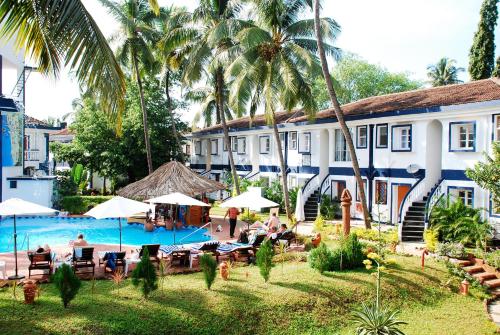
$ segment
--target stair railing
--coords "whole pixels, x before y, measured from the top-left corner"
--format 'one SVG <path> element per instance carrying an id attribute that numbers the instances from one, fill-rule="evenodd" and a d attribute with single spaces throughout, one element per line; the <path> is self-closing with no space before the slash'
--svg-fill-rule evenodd
<path id="1" fill-rule="evenodd" d="M 404 197 L 401 204 L 398 215 L 398 234 L 401 239 L 402 235 L 402 229 L 404 216 L 413 202 L 420 198 L 425 190 L 425 182 L 421 182 L 426 178 L 422 177 L 413 185 Z"/>
<path id="2" fill-rule="evenodd" d="M 246 179 L 252 182 L 253 182 L 259 177 L 260 171 L 258 171 L 253 174 L 249 173 L 248 175 L 243 178 Z"/>
<path id="3" fill-rule="evenodd" d="M 444 180 L 442 177 L 437 184 L 433 187 L 429 196 L 426 202 L 425 209 L 425 216 L 424 218 L 425 226 L 424 230 L 428 228 L 429 218 L 431 212 L 433 208 L 445 194 Z"/>
<path id="4" fill-rule="evenodd" d="M 319 174 L 315 174 L 309 179 L 303 187 L 302 192 L 303 198 L 305 201 L 318 189 L 320 185 Z"/>
<path id="5" fill-rule="evenodd" d="M 320 205 L 323 194 L 327 192 L 330 187 L 329 183 L 326 182 L 330 180 L 329 179 L 330 175 L 329 174 L 325 176 L 320 185 L 319 190 L 320 190 L 318 200 L 318 205 L 319 203 Z"/>

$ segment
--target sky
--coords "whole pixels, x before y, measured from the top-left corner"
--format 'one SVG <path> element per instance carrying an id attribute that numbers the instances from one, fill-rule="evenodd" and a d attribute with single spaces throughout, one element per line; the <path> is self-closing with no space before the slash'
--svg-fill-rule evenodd
<path id="1" fill-rule="evenodd" d="M 341 25 L 342 31 L 336 43 L 342 50 L 355 53 L 371 63 L 378 64 L 394 72 L 407 72 L 411 78 L 426 81 L 426 66 L 437 62 L 442 56 L 456 59 L 458 66 L 467 68 L 469 51 L 479 20 L 479 12 L 482 0 L 377 0 L 323 0 L 322 16 L 332 17 Z M 26 110 L 27 114 L 43 120 L 49 116 L 57 118 L 72 111 L 72 100 L 80 96 L 78 85 L 66 69 L 57 79 L 44 77 L 37 73 L 32 73 L 27 83 L 27 93 Z M 84 5 L 94 18 L 104 35 L 108 37 L 117 31 L 117 24 L 97 0 L 83 0 Z M 159 0 L 161 6 L 172 5 L 186 6 L 190 11 L 196 7 L 198 0 Z M 197 109 L 196 105 L 183 112 L 182 118 L 190 123 Z M 496 45 L 500 46 L 500 32 L 497 26 L 496 37 Z M 461 79 L 467 81 L 469 75 L 465 72 L 461 75 Z"/>

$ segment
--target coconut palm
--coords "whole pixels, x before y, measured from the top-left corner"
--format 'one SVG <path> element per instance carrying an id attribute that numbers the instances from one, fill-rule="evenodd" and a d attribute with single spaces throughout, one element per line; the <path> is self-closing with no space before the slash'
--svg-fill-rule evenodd
<path id="1" fill-rule="evenodd" d="M 170 94 L 171 86 L 173 82 L 179 75 L 181 68 L 185 63 L 187 53 L 190 51 L 197 35 L 197 31 L 190 24 L 192 17 L 185 9 L 172 6 L 168 8 L 162 8 L 156 26 L 155 42 L 156 48 L 156 59 L 159 63 L 161 80 L 164 84 L 167 103 L 167 109 L 170 116 L 174 137 L 177 144 L 176 150 L 180 155 L 173 155 L 180 157 L 184 161 L 182 153 L 181 142 L 175 124 L 174 112 L 172 110 L 172 102 Z"/>
<path id="2" fill-rule="evenodd" d="M 235 0 L 200 0 L 200 4 L 195 10 L 193 14 L 193 20 L 198 26 L 199 34 L 189 56 L 184 70 L 183 81 L 190 85 L 198 82 L 202 79 L 206 79 L 207 85 L 214 84 L 215 98 L 215 106 L 216 114 L 220 119 L 224 134 L 224 139 L 226 143 L 230 143 L 229 133 L 226 121 L 226 115 L 222 112 L 227 108 L 226 95 L 226 83 L 224 79 L 224 68 L 227 58 L 227 51 L 234 44 L 229 33 L 226 38 L 214 38 L 214 33 L 224 27 L 227 20 L 235 18 L 238 14 L 240 10 L 240 2 Z M 240 193 L 238 177 L 234 161 L 231 145 L 227 145 L 231 172 L 233 177 L 236 194 Z"/>
<path id="3" fill-rule="evenodd" d="M 86 9 L 81 0 L 28 0 L 24 1 L 12 0 L 3 0 L 0 4 L 0 21 L 2 25 L 0 35 L 4 38 L 15 38 L 15 46 L 26 51 L 26 55 L 37 63 L 37 70 L 46 75 L 58 76 L 62 67 L 67 66 L 74 71 L 80 84 L 95 90 L 104 110 L 119 121 L 124 107 L 125 87 L 124 75 L 99 27 Z M 149 0 L 153 9 L 158 10 L 157 0 Z"/>
<path id="4" fill-rule="evenodd" d="M 307 1 L 258 1 L 253 2 L 257 19 L 254 23 L 244 27 L 237 33 L 236 38 L 239 44 L 232 48 L 237 56 L 226 71 L 226 77 L 233 80 L 230 98 L 230 105 L 238 114 L 249 108 L 252 116 L 259 107 L 263 107 L 268 123 L 272 126 L 279 159 L 286 214 L 290 218 L 290 203 L 287 182 L 287 173 L 284 161 L 281 142 L 277 124 L 276 112 L 280 110 L 290 111 L 297 107 L 301 107 L 306 114 L 313 117 L 317 110 L 317 106 L 311 92 L 311 82 L 314 77 L 320 75 L 320 67 L 316 56 L 317 46 L 314 36 L 314 21 L 310 19 L 299 20 L 300 15 L 307 6 Z M 330 41 L 333 41 L 340 28 L 334 20 L 327 18 L 321 21 L 323 31 Z M 333 56 L 339 56 L 339 50 L 329 44 L 321 44 Z M 235 29 L 225 29 L 230 31 Z"/>
<path id="5" fill-rule="evenodd" d="M 454 84 L 462 83 L 463 81 L 458 79 L 458 74 L 465 71 L 465 69 L 460 67 L 456 67 L 456 60 L 444 57 L 439 60 L 436 64 L 430 65 L 427 68 L 428 72 L 426 73 L 430 80 L 430 82 L 434 87 L 447 85 Z"/>
<path id="6" fill-rule="evenodd" d="M 185 94 L 184 98 L 191 102 L 200 104 L 200 111 L 196 113 L 193 119 L 193 126 L 196 126 L 203 118 L 203 126 L 208 127 L 219 124 L 221 123 L 220 116 L 218 112 L 215 85 L 211 86 L 205 86 L 196 88 L 189 91 Z M 224 111 L 226 120 L 232 120 L 233 116 L 227 104 L 224 104 Z M 229 92 L 226 87 L 224 94 L 224 96 L 228 96 Z"/>
<path id="7" fill-rule="evenodd" d="M 362 203 L 365 226 L 369 230 L 371 227 L 370 218 L 367 205 L 366 197 L 364 189 L 364 183 L 362 179 L 356 152 L 354 146 L 351 134 L 345 120 L 344 115 L 337 98 L 330 73 L 329 74 L 328 65 L 326 57 L 328 50 L 324 48 L 323 38 L 328 36 L 324 35 L 322 22 L 320 18 L 320 7 L 319 0 L 314 0 L 314 29 L 316 34 L 318 51 L 320 58 L 322 71 L 335 114 L 340 126 L 348 147 L 354 172 L 357 183 L 361 203 Z"/>
<path id="8" fill-rule="evenodd" d="M 139 67 L 152 69 L 154 62 L 154 57 L 151 51 L 148 41 L 152 40 L 154 32 L 153 26 L 156 15 L 146 0 L 123 0 L 119 2 L 111 0 L 99 0 L 116 19 L 120 25 L 120 33 L 116 37 L 120 44 L 117 50 L 116 55 L 119 62 L 130 69 L 137 83 L 140 95 L 140 100 L 143 117 L 143 124 L 148 170 L 149 174 L 153 172 L 147 113 L 145 104 L 143 87 L 140 68 Z"/>

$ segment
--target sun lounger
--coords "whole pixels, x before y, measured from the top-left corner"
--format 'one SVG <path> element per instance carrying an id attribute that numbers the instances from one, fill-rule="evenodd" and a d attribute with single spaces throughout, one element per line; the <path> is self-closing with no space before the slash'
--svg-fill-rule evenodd
<path id="1" fill-rule="evenodd" d="M 144 244 L 139 251 L 139 259 L 141 259 L 143 254 L 144 249 L 147 248 L 149 253 L 150 260 L 158 265 L 159 265 L 160 260 L 158 256 L 159 251 L 160 249 L 160 245 L 158 244 Z"/>
<path id="2" fill-rule="evenodd" d="M 246 257 L 248 262 L 250 259 L 250 257 L 255 256 L 258 249 L 267 236 L 262 234 L 256 236 L 255 240 L 251 243 L 246 244 L 244 243 L 234 243 L 230 244 L 235 247 L 229 252 L 231 257 L 235 260 L 239 257 Z M 221 247 L 224 248 L 229 248 L 227 247 Z"/>
<path id="3" fill-rule="evenodd" d="M 98 251 L 99 261 L 99 267 L 107 263 L 108 259 L 111 255 L 113 253 L 115 254 L 116 258 L 114 259 L 115 267 L 122 267 L 124 271 L 126 266 L 126 261 L 125 259 L 126 255 L 126 251 L 100 251 L 99 253 Z M 105 268 L 105 273 L 106 271 L 106 266 Z"/>
<path id="4" fill-rule="evenodd" d="M 203 253 L 209 253 L 216 257 L 216 261 L 219 262 L 219 255 L 218 248 L 220 244 L 218 241 L 210 241 L 200 244 L 194 244 L 192 248 L 197 251 Z"/>
<path id="5" fill-rule="evenodd" d="M 52 273 L 53 269 L 53 262 L 54 254 L 49 251 L 47 252 L 38 253 L 34 252 L 28 252 L 28 257 L 30 261 L 28 278 L 32 277 L 31 276 L 31 271 L 40 270 L 44 271 L 43 275 L 47 269 L 48 271 L 49 277 Z"/>
<path id="6" fill-rule="evenodd" d="M 276 239 L 272 239 L 271 241 L 273 245 L 285 244 L 286 247 L 290 246 L 291 242 L 295 237 L 295 234 L 289 229 L 280 234 L 278 234 Z"/>
<path id="7" fill-rule="evenodd" d="M 92 273 L 93 277 L 95 274 L 95 264 L 93 258 L 94 247 L 75 247 L 73 250 L 73 254 L 71 262 L 72 263 L 72 267 L 75 273 L 80 269 L 85 269 L 92 268 L 92 271 L 82 272 L 77 272 L 81 274 L 86 273 Z"/>
<path id="8" fill-rule="evenodd" d="M 160 251 L 166 256 L 170 257 L 172 263 L 179 261 L 179 265 L 183 265 L 187 266 L 189 264 L 190 260 L 190 252 L 191 254 L 190 248 L 187 248 L 181 245 L 165 245 L 167 246 L 162 246 L 160 247 Z"/>

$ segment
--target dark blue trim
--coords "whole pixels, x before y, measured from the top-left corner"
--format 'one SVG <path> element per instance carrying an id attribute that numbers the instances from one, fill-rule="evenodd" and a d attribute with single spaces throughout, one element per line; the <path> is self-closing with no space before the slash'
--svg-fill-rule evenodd
<path id="1" fill-rule="evenodd" d="M 412 150 L 412 143 L 413 139 L 412 132 L 412 125 L 410 124 L 405 124 L 403 125 L 393 125 L 391 128 L 391 152 L 411 152 Z M 409 127 L 409 149 L 394 149 L 394 139 L 395 141 L 394 134 L 394 129 L 397 128 L 406 128 Z"/>
<path id="2" fill-rule="evenodd" d="M 302 189 L 302 193 L 304 193 L 305 190 L 309 183 L 315 178 L 319 176 L 320 175 L 316 174 L 312 176 L 305 184 Z M 305 199 L 306 201 L 308 200 L 306 199 Z"/>
<path id="3" fill-rule="evenodd" d="M 288 169 L 288 132 L 283 132 L 284 140 L 284 163 L 286 168 Z"/>
<path id="4" fill-rule="evenodd" d="M 59 126 L 48 126 L 42 125 L 29 124 L 25 125 L 26 128 L 33 129 L 51 130 L 62 130 L 63 128 Z"/>
<path id="5" fill-rule="evenodd" d="M 19 112 L 19 110 L 14 100 L 9 98 L 1 97 L 0 98 L 0 111 L 11 112 Z"/>
<path id="6" fill-rule="evenodd" d="M 190 168 L 192 169 L 201 170 L 205 170 L 206 168 L 206 164 L 196 163 L 198 164 L 190 164 Z"/>
<path id="7" fill-rule="evenodd" d="M 496 113 L 498 114 L 493 114 L 492 117 L 492 131 L 491 138 L 492 142 L 495 141 L 495 133 L 496 130 L 495 125 L 495 119 L 497 116 L 500 117 L 500 113 Z M 496 140 L 499 141 L 500 141 L 500 138 L 499 138 L 497 139 Z"/>
<path id="8" fill-rule="evenodd" d="M 368 129 L 367 125 L 356 126 L 356 149 L 366 149 L 369 141 Z M 360 129 L 363 128 L 364 128 L 366 133 L 365 134 L 365 145 L 363 146 L 359 144 L 359 139 Z M 374 125 L 369 125 L 372 126 Z"/>
<path id="9" fill-rule="evenodd" d="M 210 139 L 211 153 L 212 156 L 218 156 L 219 152 L 218 154 L 218 138 L 214 139 Z M 212 142 L 216 141 L 214 142 L 216 142 L 216 151 L 217 149 L 216 153 L 213 153 L 212 150 Z"/>
<path id="10" fill-rule="evenodd" d="M 449 134 L 449 144 L 448 151 L 451 152 L 475 152 L 476 150 L 476 137 L 477 139 L 476 132 L 476 121 L 459 121 L 457 122 L 449 122 L 448 130 Z M 471 149 L 452 149 L 452 143 L 451 139 L 452 133 L 452 127 L 453 125 L 457 125 L 459 124 L 473 124 L 473 132 L 474 130 L 473 139 L 473 148 Z"/>
<path id="11" fill-rule="evenodd" d="M 219 171 L 226 170 L 230 170 L 230 166 L 228 163 L 227 165 L 223 164 L 212 164 L 211 166 L 211 170 L 221 170 Z M 251 171 L 252 169 L 252 165 L 235 165 L 236 170 L 239 171 Z"/>
<path id="12" fill-rule="evenodd" d="M 263 135 L 259 136 L 259 153 L 262 154 L 269 154 L 271 150 L 271 142 L 270 135 Z M 263 138 L 267 138 L 269 141 L 269 151 L 265 152 L 262 152 L 261 149 L 261 139 Z"/>
<path id="13" fill-rule="evenodd" d="M 277 166 L 259 165 L 259 171 L 262 172 L 269 172 L 278 173 L 279 171 L 280 170 L 278 166 Z"/>
<path id="14" fill-rule="evenodd" d="M 354 200 L 357 202 L 359 202 L 362 200 L 358 200 L 358 184 L 356 181 L 355 186 L 355 196 Z M 362 178 L 363 182 L 364 185 L 368 186 L 367 183 L 367 178 Z M 365 192 L 365 196 L 366 194 L 368 192 Z M 368 199 L 367 200 L 368 202 Z"/>
<path id="15" fill-rule="evenodd" d="M 406 183 L 392 183 L 390 184 L 391 190 L 391 194 L 390 217 L 390 221 L 392 221 L 393 217 L 393 205 L 394 201 L 393 192 L 393 186 L 409 186 L 411 189 L 412 184 Z M 396 220 L 397 222 L 399 218 L 397 216 Z M 403 203 L 404 202 L 400 203 L 403 204 Z M 396 200 L 397 202 L 397 199 Z"/>
<path id="16" fill-rule="evenodd" d="M 475 205 L 475 191 L 474 187 L 458 186 L 448 186 L 447 188 L 447 192 L 448 196 L 450 194 L 450 190 L 456 189 L 461 190 L 468 190 L 472 192 L 472 200 L 471 198 L 472 204 L 471 208 L 475 208 L 474 203 Z"/>
<path id="17" fill-rule="evenodd" d="M 450 180 L 455 180 L 468 181 L 472 181 L 465 175 L 465 171 L 463 170 L 457 170 L 445 169 L 447 170 L 442 170 L 442 172 L 441 176 L 443 179 Z"/>
<path id="18" fill-rule="evenodd" d="M 372 172 L 367 168 L 361 168 L 360 171 L 363 176 L 369 176 L 373 178 L 377 177 L 407 178 L 415 179 L 415 175 L 407 172 L 406 169 L 394 168 L 374 168 Z M 354 172 L 352 167 L 329 167 L 329 175 L 335 175 L 354 176 Z M 421 175 L 425 176 L 425 169 L 421 169 L 415 174 L 419 176 Z"/>
<path id="19" fill-rule="evenodd" d="M 383 149 L 388 148 L 389 138 L 389 128 L 388 123 L 384 123 L 382 124 L 377 124 L 376 127 L 375 146 L 376 148 L 380 148 Z M 382 127 L 386 127 L 387 129 L 386 135 L 387 137 L 387 143 L 384 147 L 384 145 L 379 145 L 378 142 L 378 138 L 379 128 L 381 128 Z"/>
<path id="20" fill-rule="evenodd" d="M 309 154 L 311 153 L 312 137 L 311 132 L 303 132 L 297 137 L 297 141 L 298 153 L 303 154 Z M 303 134 L 309 134 L 309 151 L 301 151 L 300 148 L 300 135 L 302 135 Z"/>
<path id="21" fill-rule="evenodd" d="M 319 174 L 319 167 L 311 166 L 290 166 L 289 168 L 290 172 L 288 173 L 295 173 L 314 174 Z"/>
<path id="22" fill-rule="evenodd" d="M 368 170 L 370 171 L 368 174 L 368 207 L 370 214 L 372 211 L 373 188 L 373 180 L 375 172 L 374 161 L 373 157 L 374 153 L 373 140 L 374 131 L 374 127 L 375 126 L 371 125 L 365 130 L 367 131 L 366 136 L 366 143 L 368 144 L 369 142 L 369 157 Z"/>
<path id="23" fill-rule="evenodd" d="M 289 133 L 289 137 L 291 138 L 291 134 L 294 133 L 295 133 L 296 139 L 296 146 L 295 148 L 291 148 L 288 150 L 298 150 L 298 132 L 296 131 L 289 131 L 291 132 L 287 132 Z"/>
<path id="24" fill-rule="evenodd" d="M 442 177 L 438 182 L 431 190 L 427 199 L 425 207 L 425 211 L 424 222 L 427 223 L 428 223 L 429 219 L 429 210 L 430 202 L 434 194 L 438 188 L 441 183 L 442 183 L 444 179 Z"/>
<path id="25" fill-rule="evenodd" d="M 7 177 L 6 180 L 9 181 L 15 180 L 16 181 L 26 181 L 35 180 L 33 181 L 40 180 L 52 180 L 56 178 L 56 176 L 41 176 L 37 177 L 27 176 L 21 176 L 17 177 Z"/>
<path id="26" fill-rule="evenodd" d="M 493 213 L 493 200 L 491 195 L 490 193 L 489 202 L 489 216 L 491 217 L 500 218 L 500 213 L 496 214 Z"/>

